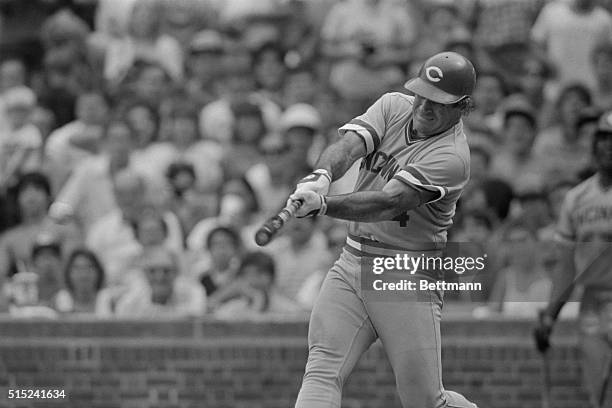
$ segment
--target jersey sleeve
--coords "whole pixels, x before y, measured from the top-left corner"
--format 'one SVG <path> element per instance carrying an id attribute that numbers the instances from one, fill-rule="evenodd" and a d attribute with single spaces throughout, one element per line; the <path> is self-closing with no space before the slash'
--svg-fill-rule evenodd
<path id="1" fill-rule="evenodd" d="M 451 193 L 459 192 L 465 185 L 469 177 L 469 171 L 467 163 L 458 155 L 449 150 L 438 153 L 433 152 L 417 162 L 409 164 L 395 174 L 394 178 L 419 190 L 424 190 L 435 194 L 426 204 L 440 200 Z"/>
<path id="2" fill-rule="evenodd" d="M 377 100 L 374 104 L 369 107 L 365 113 L 353 119 L 348 123 L 339 128 L 339 133 L 341 137 L 348 131 L 353 131 L 359 135 L 363 141 L 366 147 L 367 154 L 371 153 L 377 149 L 381 142 L 381 138 L 385 133 L 390 111 L 391 103 L 390 99 L 392 98 L 390 94 L 385 94 Z"/>

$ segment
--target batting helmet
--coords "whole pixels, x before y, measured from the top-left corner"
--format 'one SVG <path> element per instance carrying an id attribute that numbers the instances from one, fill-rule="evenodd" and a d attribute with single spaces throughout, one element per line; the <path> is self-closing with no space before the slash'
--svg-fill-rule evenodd
<path id="1" fill-rule="evenodd" d="M 420 69 L 417 77 L 410 80 L 405 84 L 405 88 L 415 94 L 435 102 L 443 104 L 453 104 L 458 102 L 471 95 L 474 89 L 476 81 L 476 73 L 473 65 L 468 59 L 457 53 L 453 52 L 442 52 L 427 59 Z"/>

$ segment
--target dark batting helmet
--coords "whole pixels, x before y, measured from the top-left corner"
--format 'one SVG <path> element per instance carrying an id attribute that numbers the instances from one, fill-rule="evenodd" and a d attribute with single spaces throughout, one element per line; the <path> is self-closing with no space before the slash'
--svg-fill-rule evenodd
<path id="1" fill-rule="evenodd" d="M 471 95 L 474 89 L 476 81 L 476 73 L 473 65 L 468 59 L 457 53 L 453 52 L 442 52 L 427 59 L 420 69 L 417 77 L 410 80 L 405 84 L 405 88 L 415 94 L 435 102 L 443 104 L 454 104 L 466 98 Z"/>

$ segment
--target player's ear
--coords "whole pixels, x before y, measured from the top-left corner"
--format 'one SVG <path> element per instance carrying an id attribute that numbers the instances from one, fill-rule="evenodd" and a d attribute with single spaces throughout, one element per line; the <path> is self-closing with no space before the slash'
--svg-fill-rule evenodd
<path id="1" fill-rule="evenodd" d="M 467 96 L 455 104 L 460 111 L 462 116 L 467 116 L 473 109 L 474 111 L 474 104 L 472 99 L 471 96 Z"/>

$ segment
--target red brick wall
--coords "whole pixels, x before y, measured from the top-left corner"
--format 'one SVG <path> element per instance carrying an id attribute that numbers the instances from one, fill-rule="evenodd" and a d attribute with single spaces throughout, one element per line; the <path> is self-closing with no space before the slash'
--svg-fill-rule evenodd
<path id="1" fill-rule="evenodd" d="M 0 407 L 139 408 L 143 407 L 254 408 L 290 408 L 298 391 L 307 353 L 305 323 L 222 323 L 206 321 L 180 322 L 20 322 L 0 320 Z M 540 408 L 541 363 L 531 344 L 531 322 L 469 321 L 454 320 L 443 323 L 443 366 L 446 387 L 464 393 L 483 408 Z M 395 392 L 394 378 L 381 348 L 376 344 L 364 357 L 346 385 L 343 408 L 400 408 Z M 573 324 L 567 323 L 557 328 L 552 355 L 553 408 L 587 408 L 585 393 L 580 385 L 580 374 Z M 65 388 L 67 398 L 57 403 L 46 400 L 6 400 L 8 388 Z"/>

